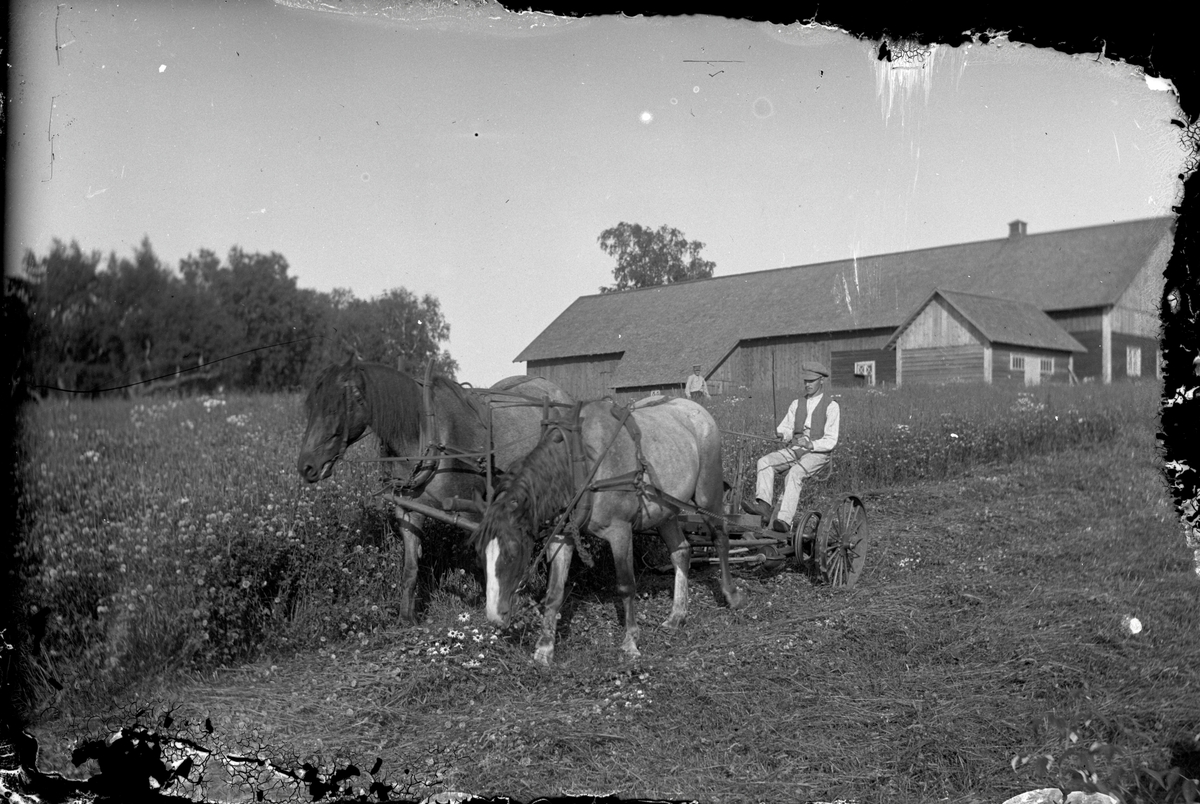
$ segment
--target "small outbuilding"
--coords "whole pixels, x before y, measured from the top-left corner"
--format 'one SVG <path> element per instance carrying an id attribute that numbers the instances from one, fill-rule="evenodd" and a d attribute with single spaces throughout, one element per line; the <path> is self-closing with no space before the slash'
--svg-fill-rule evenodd
<path id="1" fill-rule="evenodd" d="M 1075 382 L 1073 357 L 1088 350 L 1045 313 L 1031 303 L 938 288 L 917 305 L 885 345 L 895 351 L 896 384 L 918 383 L 979 382 L 1008 385 L 1035 385 L 1054 382 Z"/>

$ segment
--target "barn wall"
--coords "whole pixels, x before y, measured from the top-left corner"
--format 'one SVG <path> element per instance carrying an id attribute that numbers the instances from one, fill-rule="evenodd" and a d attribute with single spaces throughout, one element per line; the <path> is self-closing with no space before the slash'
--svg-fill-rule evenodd
<path id="1" fill-rule="evenodd" d="M 1119 333 L 1156 339 L 1159 335 L 1161 330 L 1160 318 L 1158 313 L 1127 309 L 1120 307 L 1115 307 L 1112 312 L 1112 326 L 1114 334 Z"/>
<path id="2" fill-rule="evenodd" d="M 728 382 L 734 390 L 742 386 L 749 388 L 770 388 L 772 384 L 772 357 L 774 366 L 774 384 L 777 389 L 798 389 L 803 387 L 801 364 L 806 361 L 820 361 L 833 372 L 832 352 L 869 351 L 879 353 L 892 333 L 890 329 L 873 329 L 858 333 L 840 332 L 747 341 L 742 341 L 714 373 L 714 377 Z M 849 373 L 830 377 L 830 386 L 853 382 L 851 364 Z M 883 370 L 877 361 L 877 372 Z M 884 359 L 892 357 L 889 351 Z"/>
<path id="3" fill-rule="evenodd" d="M 875 361 L 875 386 L 896 384 L 896 368 L 895 351 L 888 349 L 859 349 L 857 350 L 831 351 L 829 367 L 831 374 L 831 385 L 845 387 L 866 386 L 865 377 L 854 375 L 854 369 L 856 362 Z"/>
<path id="4" fill-rule="evenodd" d="M 586 400 L 599 398 L 612 393 L 609 383 L 620 360 L 621 353 L 602 355 L 527 362 L 526 374 L 530 376 L 540 376 L 554 383 L 576 399 Z"/>
<path id="5" fill-rule="evenodd" d="M 984 373 L 985 349 L 982 344 L 975 343 L 966 345 L 916 348 L 902 348 L 901 382 L 905 384 L 917 383 L 986 382 Z"/>
<path id="6" fill-rule="evenodd" d="M 1157 356 L 1160 342 L 1155 338 L 1142 337 L 1114 332 L 1112 338 L 1112 377 L 1114 382 L 1131 380 L 1138 381 L 1157 381 Z M 1141 349 L 1140 362 L 1140 376 L 1131 376 L 1129 372 L 1127 347 L 1137 347 Z"/>
<path id="7" fill-rule="evenodd" d="M 973 344 L 981 344 L 983 340 L 978 331 L 940 297 L 935 297 L 925 306 L 905 329 L 898 340 L 898 344 L 903 350 L 914 349 L 966 346 Z"/>
<path id="8" fill-rule="evenodd" d="M 1171 255 L 1173 237 L 1167 235 L 1158 245 L 1115 304 L 1113 312 L 1113 331 L 1147 338 L 1157 338 L 1160 330 L 1159 312 L 1165 283 L 1163 272 Z M 1124 375 L 1124 355 L 1114 351 L 1114 379 Z"/>
<path id="9" fill-rule="evenodd" d="M 1026 360 L 1039 360 L 1043 357 L 1052 357 L 1054 361 L 1054 373 L 1040 373 L 1041 384 L 1059 383 L 1066 384 L 1070 382 L 1068 369 L 1071 353 L 1053 350 L 1022 348 L 1017 349 L 997 345 L 994 349 L 992 381 L 995 386 L 1025 386 L 1025 369 L 1011 369 L 1011 357 L 1014 353 L 1025 356 Z M 1075 354 L 1075 370 L 1078 377 L 1078 366 L 1079 354 Z"/>
<path id="10" fill-rule="evenodd" d="M 1084 310 L 1062 311 L 1048 311 L 1047 315 L 1064 329 L 1073 335 L 1078 331 L 1094 331 L 1099 332 L 1102 326 L 1103 307 Z"/>
<path id="11" fill-rule="evenodd" d="M 1089 351 L 1085 353 L 1074 353 L 1074 371 L 1079 381 L 1089 377 L 1094 381 L 1100 381 L 1103 375 L 1103 355 L 1102 332 L 1098 327 L 1094 330 L 1082 331 L 1070 331 L 1071 335 L 1083 346 Z"/>

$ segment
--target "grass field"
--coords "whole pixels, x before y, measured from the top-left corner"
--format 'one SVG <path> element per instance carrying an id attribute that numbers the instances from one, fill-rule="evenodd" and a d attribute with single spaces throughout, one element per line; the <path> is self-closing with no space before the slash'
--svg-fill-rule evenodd
<path id="1" fill-rule="evenodd" d="M 720 606 L 709 574 L 695 576 L 689 623 L 676 634 L 655 628 L 670 608 L 670 577 L 642 570 L 643 658 L 632 665 L 619 657 L 620 630 L 604 553 L 591 571 L 577 565 L 552 670 L 530 667 L 533 636 L 519 629 L 499 636 L 483 623 L 478 586 L 453 530 L 434 533 L 426 553 L 422 628 L 398 629 L 391 612 L 400 549 L 372 498 L 380 465 L 352 462 L 315 487 L 301 487 L 292 465 L 303 425 L 295 397 L 237 397 L 160 402 L 45 403 L 29 412 L 29 604 L 48 607 L 49 627 L 35 666 L 67 687 L 41 686 L 43 769 L 71 770 L 68 754 L 78 739 L 137 718 L 160 727 L 163 707 L 175 706 L 172 729 L 223 752 L 258 751 L 282 767 L 357 765 L 356 789 L 382 779 L 401 797 L 454 789 L 516 796 L 597 793 L 729 801 L 853 798 L 862 801 L 999 801 L 1038 786 L 1108 788 L 1126 801 L 1185 801 L 1182 780 L 1166 791 L 1154 775 L 1177 766 L 1185 777 L 1200 777 L 1199 583 L 1163 481 L 1155 440 L 1156 391 L 1143 387 L 1045 389 L 1020 396 L 984 389 L 843 392 L 844 441 L 828 491 L 854 487 L 867 501 L 873 541 L 863 579 L 853 592 L 830 589 L 793 570 L 743 577 L 751 605 L 737 613 Z M 770 412 L 728 400 L 713 407 L 724 427 L 769 434 Z M 254 782 L 269 801 L 295 798 L 294 781 L 259 768 Z M 201 787 L 180 783 L 182 791 L 215 796 L 222 770 L 213 758 Z"/>

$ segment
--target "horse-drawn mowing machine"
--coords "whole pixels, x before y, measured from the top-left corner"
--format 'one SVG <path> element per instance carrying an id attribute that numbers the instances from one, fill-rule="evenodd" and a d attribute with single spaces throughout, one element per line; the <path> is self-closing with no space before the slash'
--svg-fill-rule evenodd
<path id="1" fill-rule="evenodd" d="M 756 436 L 726 431 L 725 436 L 739 438 L 734 478 L 725 496 L 723 518 L 730 537 L 730 562 L 762 569 L 777 569 L 791 560 L 798 568 L 809 572 L 835 587 L 853 588 L 861 575 L 869 542 L 869 528 L 866 507 L 858 495 L 851 493 L 838 495 L 803 493 L 810 498 L 809 507 L 801 506 L 788 532 L 777 532 L 767 525 L 777 517 L 780 503 L 778 497 L 765 524 L 759 515 L 743 513 L 741 505 L 750 458 L 745 455 L 745 439 L 766 440 Z M 702 513 L 688 513 L 681 516 L 681 524 L 693 549 L 693 563 L 716 563 L 711 539 L 707 534 Z M 806 483 L 806 490 L 814 483 L 824 483 L 832 474 L 832 460 Z"/>

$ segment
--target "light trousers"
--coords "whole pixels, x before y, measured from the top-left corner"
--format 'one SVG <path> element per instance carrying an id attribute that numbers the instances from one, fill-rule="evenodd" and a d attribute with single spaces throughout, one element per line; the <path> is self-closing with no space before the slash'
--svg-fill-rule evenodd
<path id="1" fill-rule="evenodd" d="M 795 516 L 804 480 L 818 472 L 829 463 L 830 457 L 828 453 L 805 452 L 798 459 L 794 450 L 789 447 L 767 454 L 757 461 L 757 474 L 756 497 L 771 505 L 774 495 L 774 483 L 776 473 L 787 471 L 785 479 L 778 519 L 789 525 Z"/>

